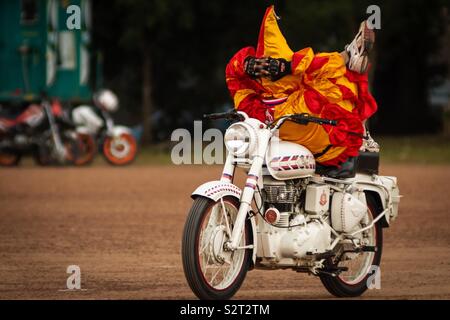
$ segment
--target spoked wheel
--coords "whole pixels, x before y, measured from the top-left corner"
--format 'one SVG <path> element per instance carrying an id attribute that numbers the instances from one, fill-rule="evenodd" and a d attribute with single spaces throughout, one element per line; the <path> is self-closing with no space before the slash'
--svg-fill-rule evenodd
<path id="1" fill-rule="evenodd" d="M 7 149 L 0 149 L 0 166 L 16 166 L 20 163 L 21 157 L 20 153 Z"/>
<path id="2" fill-rule="evenodd" d="M 338 264 L 339 267 L 347 267 L 348 270 L 339 274 L 338 276 L 334 277 L 330 275 L 320 275 L 320 279 L 325 287 L 329 292 L 337 297 L 356 297 L 362 295 L 368 288 L 368 280 L 377 270 L 381 261 L 383 239 L 382 236 L 382 228 L 379 222 L 371 228 L 361 233 L 360 236 L 362 244 L 366 246 L 374 246 L 377 248 L 376 252 L 346 253 Z M 368 211 L 367 218 L 363 219 L 362 223 L 359 227 L 361 228 L 371 223 L 375 216 L 375 203 L 372 197 L 367 196 Z"/>
<path id="3" fill-rule="evenodd" d="M 96 152 L 96 144 L 93 137 L 91 136 L 92 135 L 79 133 L 78 136 L 78 155 L 74 161 L 75 166 L 81 166 L 89 164 L 92 162 L 95 156 Z"/>
<path id="4" fill-rule="evenodd" d="M 251 249 L 239 249 L 232 251 L 224 251 L 224 245 L 229 239 L 228 229 L 232 232 L 239 206 L 239 201 L 231 197 L 226 197 L 221 201 L 215 202 L 209 199 L 200 197 L 195 200 L 192 208 L 188 215 L 184 230 L 182 244 L 182 256 L 184 272 L 189 285 L 199 299 L 229 299 L 237 292 L 244 280 L 249 267 L 251 256 Z M 239 246 L 244 247 L 250 243 L 250 225 L 247 221 Z"/>
<path id="5" fill-rule="evenodd" d="M 131 163 L 135 159 L 137 152 L 137 144 L 135 139 L 132 135 L 127 133 L 124 133 L 117 137 L 106 137 L 103 146 L 103 152 L 107 161 L 114 165 L 125 165 Z"/>

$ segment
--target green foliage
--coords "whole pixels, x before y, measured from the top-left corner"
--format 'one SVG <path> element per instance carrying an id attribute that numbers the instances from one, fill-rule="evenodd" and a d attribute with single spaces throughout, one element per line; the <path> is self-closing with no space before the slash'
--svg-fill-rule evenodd
<path id="1" fill-rule="evenodd" d="M 148 47 L 152 62 L 153 95 L 156 113 L 163 113 L 163 120 L 155 124 L 161 140 L 176 127 L 189 127 L 194 119 L 200 119 L 202 113 L 230 106 L 231 102 L 225 85 L 224 72 L 226 64 L 235 52 L 246 45 L 255 46 L 263 14 L 270 1 L 204 0 L 195 1 L 171 0 L 114 0 L 109 2 L 94 1 L 94 43 L 104 53 L 106 85 L 118 91 L 122 101 L 123 113 L 129 114 L 129 122 L 142 122 L 141 113 L 142 52 L 144 43 Z M 433 60 L 443 31 L 442 9 L 446 5 L 444 0 L 387 1 L 309 0 L 290 0 L 275 2 L 277 14 L 281 17 L 280 25 L 293 51 L 310 45 L 316 51 L 341 51 L 353 37 L 361 21 L 367 17 L 366 10 L 368 5 L 377 4 L 381 7 L 382 19 L 382 28 L 377 34 L 376 52 L 373 57 L 373 91 L 379 104 L 379 111 L 373 122 L 372 132 L 401 133 L 434 131 L 440 127 L 427 101 L 428 86 L 442 79 L 445 69 Z"/>

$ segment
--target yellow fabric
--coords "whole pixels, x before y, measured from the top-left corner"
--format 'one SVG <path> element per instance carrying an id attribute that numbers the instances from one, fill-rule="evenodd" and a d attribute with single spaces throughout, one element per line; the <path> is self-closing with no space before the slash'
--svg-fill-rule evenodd
<path id="1" fill-rule="evenodd" d="M 313 153 L 319 153 L 323 151 L 330 143 L 328 137 L 328 135 L 322 126 L 316 124 L 310 123 L 307 125 L 301 125 L 290 121 L 286 121 L 280 129 L 279 133 L 279 137 L 283 140 L 294 142 L 303 145 L 307 145 L 309 150 Z"/>
<path id="2" fill-rule="evenodd" d="M 347 148 L 348 147 L 331 147 L 323 156 L 316 158 L 316 161 L 320 163 L 320 162 L 324 162 L 328 160 L 336 158 L 338 156 L 344 152 Z"/>
<path id="3" fill-rule="evenodd" d="M 255 93 L 255 91 L 251 89 L 241 89 L 236 92 L 234 96 L 234 105 L 238 107 L 242 100 L 243 100 L 249 95 Z"/>
<path id="4" fill-rule="evenodd" d="M 317 70 L 316 70 L 304 77 L 304 83 L 308 85 L 313 88 L 325 97 L 331 103 L 337 103 L 344 100 L 342 98 L 342 93 L 338 86 L 330 81 L 329 79 L 344 78 L 345 72 L 346 74 L 346 69 L 344 61 L 340 54 L 336 53 L 320 53 L 315 56 L 319 58 L 324 58 L 328 59 L 327 63 Z"/>
<path id="5" fill-rule="evenodd" d="M 300 62 L 291 72 L 295 75 L 299 75 L 303 74 L 310 65 L 312 61 L 314 58 L 314 51 L 309 47 L 303 49 L 296 52 L 295 55 L 303 57 L 302 58 Z"/>
<path id="6" fill-rule="evenodd" d="M 287 101 L 275 107 L 275 119 L 288 114 L 308 113 L 320 117 L 320 114 L 313 114 L 306 104 L 304 97 L 305 85 L 311 87 L 327 99 L 330 103 L 334 103 L 351 112 L 355 106 L 349 101 L 343 100 L 343 95 L 337 84 L 347 87 L 356 95 L 357 91 L 356 84 L 349 82 L 345 76 L 346 70 L 345 63 L 341 55 L 336 52 L 315 54 L 311 48 L 305 48 L 295 53 L 291 50 L 279 28 L 273 5 L 266 15 L 261 30 L 258 46 L 264 45 L 263 55 L 275 58 L 283 58 L 288 61 L 292 61 L 295 66 L 292 74 L 273 82 L 263 77 L 261 83 L 266 91 L 262 98 L 277 98 L 289 96 Z M 329 135 L 322 126 L 310 123 L 306 126 L 287 121 L 281 128 L 279 134 L 281 139 L 304 145 L 315 154 L 323 152 L 330 144 Z M 323 156 L 317 158 L 317 162 L 324 162 L 335 158 L 345 151 L 347 147 L 336 147 L 332 146 Z M 325 64 L 312 71 L 308 69 L 314 61 L 318 63 L 323 59 L 327 60 Z M 242 100 L 243 92 L 237 99 Z M 328 79 L 333 79 L 334 83 Z"/>
<path id="7" fill-rule="evenodd" d="M 311 123 L 306 126 L 297 124 L 292 122 L 287 122 L 280 129 L 279 135 L 282 140 L 294 142 L 303 145 L 308 146 L 308 148 L 313 154 L 320 153 L 330 144 L 329 135 L 321 125 Z M 314 114 L 308 107 L 304 98 L 304 87 L 298 87 L 289 97 L 286 102 L 275 107 L 275 118 L 290 114 L 307 113 L 320 117 L 320 114 Z M 351 111 L 353 107 L 351 103 L 342 99 L 342 95 L 340 91 L 336 92 L 337 86 L 325 78 L 324 81 L 308 81 L 317 90 L 326 93 L 326 97 L 330 100 L 334 100 L 346 110 Z M 315 160 L 319 162 L 324 162 L 333 159 L 345 151 L 346 147 L 331 147 L 325 154 Z M 284 83 L 279 84 L 280 88 Z"/>
<path id="8" fill-rule="evenodd" d="M 269 56 L 275 58 L 283 58 L 289 61 L 292 59 L 293 52 L 288 45 L 285 38 L 281 32 L 277 22 L 277 18 L 275 13 L 274 6 L 272 6 L 263 23 L 264 27 L 263 38 L 264 36 L 264 56 Z"/>

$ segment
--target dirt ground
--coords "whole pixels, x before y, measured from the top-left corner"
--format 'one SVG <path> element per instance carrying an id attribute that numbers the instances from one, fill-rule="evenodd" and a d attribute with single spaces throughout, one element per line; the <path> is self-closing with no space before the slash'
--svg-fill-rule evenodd
<path id="1" fill-rule="evenodd" d="M 181 236 L 185 218 L 191 204 L 190 192 L 203 182 L 218 178 L 221 167 L 132 166 L 125 168 L 114 168 L 106 166 L 96 166 L 88 168 L 43 168 L 28 166 L 14 169 L 0 169 L 0 299 L 195 299 L 185 280 L 181 263 Z M 381 290 L 369 290 L 362 299 L 450 299 L 450 166 L 387 165 L 382 168 L 382 174 L 397 175 L 403 196 L 399 217 L 390 229 L 386 229 L 381 272 Z M 248 272 L 246 280 L 235 298 L 240 299 L 328 299 L 332 297 L 315 277 L 290 271 L 255 271 Z M 81 269 L 81 291 L 66 291 L 66 267 L 77 264 Z"/>

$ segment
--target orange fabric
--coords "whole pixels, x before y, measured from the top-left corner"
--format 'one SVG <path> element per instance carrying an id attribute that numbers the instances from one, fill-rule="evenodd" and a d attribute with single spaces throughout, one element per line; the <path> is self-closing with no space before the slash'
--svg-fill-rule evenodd
<path id="1" fill-rule="evenodd" d="M 286 114 L 305 113 L 324 118 L 339 121 L 337 126 L 311 124 L 304 126 L 290 122 L 283 125 L 280 130 L 280 138 L 302 144 L 316 154 L 321 153 L 328 145 L 333 146 L 323 155 L 315 159 L 320 163 L 326 165 L 338 165 L 351 156 L 356 156 L 362 143 L 361 136 L 364 132 L 362 122 L 373 114 L 377 108 L 376 102 L 368 91 L 368 85 L 367 74 L 358 74 L 347 70 L 343 59 L 339 53 L 321 53 L 315 54 L 311 48 L 305 48 L 296 52 L 291 51 L 278 26 L 273 6 L 267 9 L 261 28 L 256 52 L 252 47 L 243 48 L 233 57 L 227 66 L 226 73 L 227 85 L 234 100 L 236 109 L 246 112 L 250 117 L 265 121 L 268 111 L 273 112 L 260 100 L 264 99 L 288 97 L 285 103 L 275 106 L 273 115 L 276 119 Z M 274 82 L 266 78 L 258 79 L 253 79 L 246 75 L 243 69 L 244 61 L 247 56 L 262 56 L 281 57 L 291 62 L 292 73 Z"/>

